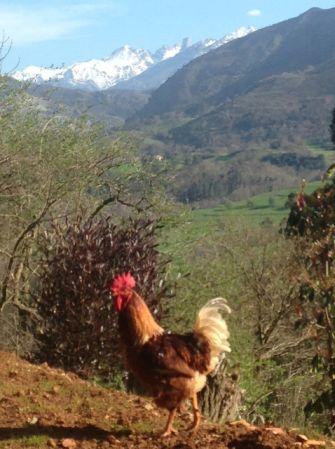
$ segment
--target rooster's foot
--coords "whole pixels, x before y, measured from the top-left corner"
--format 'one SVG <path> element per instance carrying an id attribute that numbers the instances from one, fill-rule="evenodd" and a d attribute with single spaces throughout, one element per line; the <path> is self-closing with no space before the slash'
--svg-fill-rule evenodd
<path id="1" fill-rule="evenodd" d="M 199 427 L 201 419 L 201 415 L 199 410 L 197 409 L 195 409 L 194 412 L 194 420 L 191 426 L 186 429 L 186 431 L 193 433 L 196 433 Z"/>
<path id="2" fill-rule="evenodd" d="M 174 435 L 178 435 L 178 431 L 172 427 L 168 429 L 167 429 L 162 433 L 159 435 L 163 438 L 170 437 L 168 436 Z"/>
<path id="3" fill-rule="evenodd" d="M 165 437 L 164 438 L 172 435 L 172 434 L 176 435 L 178 433 L 173 427 L 173 423 L 177 409 L 175 408 L 169 411 L 169 413 L 168 420 L 165 429 L 161 435 L 161 437 Z"/>

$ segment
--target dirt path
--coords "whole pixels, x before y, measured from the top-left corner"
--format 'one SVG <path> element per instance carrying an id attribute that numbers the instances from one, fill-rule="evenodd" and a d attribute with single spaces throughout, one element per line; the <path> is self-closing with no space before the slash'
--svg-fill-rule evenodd
<path id="1" fill-rule="evenodd" d="M 335 448 L 334 443 L 304 441 L 303 437 L 289 434 L 282 429 L 270 427 L 255 427 L 243 421 L 228 424 L 220 427 L 204 423 L 199 432 L 193 436 L 182 430 L 189 424 L 190 417 L 186 414 L 179 418 L 178 425 L 180 432 L 179 436 L 164 440 L 157 438 L 156 434 L 162 427 L 166 416 L 157 410 L 149 400 L 119 392 L 111 391 L 81 380 L 77 376 L 53 369 L 45 365 L 32 365 L 11 354 L 0 352 L 0 448 L 16 449 L 27 448 L 56 448 L 75 449 L 116 448 L 163 449 L 167 448 L 182 449 L 205 449 L 209 448 L 222 449 L 299 449 L 324 447 Z"/>

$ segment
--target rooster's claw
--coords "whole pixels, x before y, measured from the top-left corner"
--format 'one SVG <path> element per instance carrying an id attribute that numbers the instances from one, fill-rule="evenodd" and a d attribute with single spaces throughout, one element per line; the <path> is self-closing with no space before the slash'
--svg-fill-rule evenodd
<path id="1" fill-rule="evenodd" d="M 172 435 L 178 435 L 178 431 L 176 429 L 172 428 L 165 430 L 164 432 L 159 435 L 163 438 L 164 438 L 168 437 Z"/>

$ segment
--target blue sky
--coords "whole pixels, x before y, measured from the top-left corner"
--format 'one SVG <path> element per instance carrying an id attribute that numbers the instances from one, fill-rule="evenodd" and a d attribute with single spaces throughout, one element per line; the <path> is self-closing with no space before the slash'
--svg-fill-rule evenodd
<path id="1" fill-rule="evenodd" d="M 5 63 L 5 69 L 10 70 L 16 67 L 22 68 L 30 65 L 59 66 L 63 63 L 67 65 L 77 61 L 108 56 L 115 49 L 127 43 L 135 47 L 153 50 L 164 44 L 172 44 L 188 36 L 193 42 L 208 37 L 219 38 L 241 26 L 253 26 L 260 28 L 297 15 L 314 6 L 325 8 L 335 7 L 335 0 L 177 0 L 14 0 L 0 0 L 0 31 L 12 40 L 12 47 Z"/>

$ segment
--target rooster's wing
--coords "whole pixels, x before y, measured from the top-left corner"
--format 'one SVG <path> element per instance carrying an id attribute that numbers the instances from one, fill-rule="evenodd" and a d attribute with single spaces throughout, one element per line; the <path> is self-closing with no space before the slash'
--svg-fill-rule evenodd
<path id="1" fill-rule="evenodd" d="M 170 333 L 166 333 L 157 337 L 151 339 L 142 347 L 140 358 L 141 364 L 157 376 L 178 377 L 180 376 L 190 378 L 194 377 L 197 372 L 203 373 L 207 372 L 210 362 L 210 349 L 208 341 L 202 336 L 195 333 L 191 333 L 183 335 Z"/>

